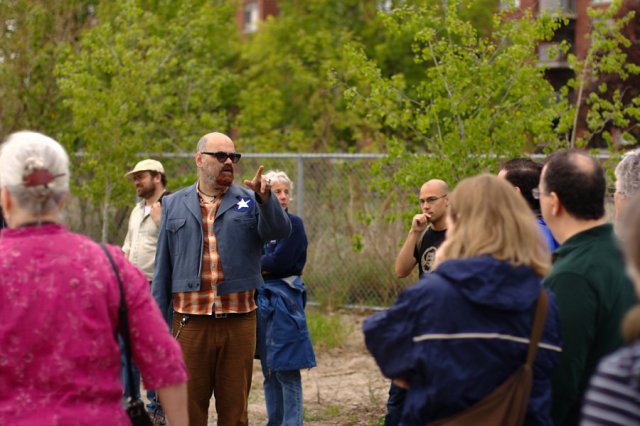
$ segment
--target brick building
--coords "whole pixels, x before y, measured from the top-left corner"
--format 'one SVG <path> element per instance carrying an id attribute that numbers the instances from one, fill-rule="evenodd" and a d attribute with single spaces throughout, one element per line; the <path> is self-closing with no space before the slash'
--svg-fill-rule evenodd
<path id="1" fill-rule="evenodd" d="M 238 26 L 244 34 L 254 33 L 258 28 L 259 22 L 264 20 L 269 16 L 274 16 L 278 14 L 277 0 L 238 0 L 238 7 L 236 13 L 236 19 Z"/>

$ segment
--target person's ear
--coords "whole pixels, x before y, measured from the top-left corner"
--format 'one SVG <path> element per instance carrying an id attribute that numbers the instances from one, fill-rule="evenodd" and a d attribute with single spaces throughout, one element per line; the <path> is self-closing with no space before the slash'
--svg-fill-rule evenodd
<path id="1" fill-rule="evenodd" d="M 5 218 L 11 208 L 12 202 L 10 194 L 7 188 L 6 187 L 2 187 L 0 193 L 0 204 L 2 208 Z"/>
<path id="2" fill-rule="evenodd" d="M 200 152 L 196 152 L 195 155 L 195 163 L 197 168 L 202 168 L 203 164 L 203 160 L 202 155 Z"/>
<path id="3" fill-rule="evenodd" d="M 559 216 L 563 208 L 561 201 L 560 202 L 558 195 L 554 192 L 552 192 L 548 195 L 550 199 L 550 206 L 551 214 L 554 216 Z"/>
<path id="4" fill-rule="evenodd" d="M 2 209 L 2 214 L 4 221 L 8 224 L 10 219 L 11 213 L 10 211 L 13 205 L 13 200 L 10 193 L 6 187 L 2 187 L 0 191 L 0 205 Z"/>

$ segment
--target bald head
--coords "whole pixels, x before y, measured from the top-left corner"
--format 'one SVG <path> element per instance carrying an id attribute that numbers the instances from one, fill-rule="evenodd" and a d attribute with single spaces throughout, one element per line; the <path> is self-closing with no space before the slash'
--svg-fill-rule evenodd
<path id="1" fill-rule="evenodd" d="M 606 188 L 606 181 L 604 171 L 598 162 L 586 152 L 578 150 L 568 150 L 559 152 L 551 156 L 545 165 L 542 172 L 540 189 L 546 194 L 555 193 L 567 212 L 576 219 L 585 220 L 597 220 L 604 216 L 604 203 Z"/>
<path id="2" fill-rule="evenodd" d="M 437 179 L 433 179 L 424 183 L 421 187 L 419 201 L 422 213 L 427 214 L 431 223 L 435 229 L 440 230 L 446 229 L 446 213 L 448 205 L 448 185 L 443 180 Z"/>
<path id="3" fill-rule="evenodd" d="M 208 194 L 216 194 L 228 187 L 232 185 L 234 177 L 234 164 L 228 154 L 235 153 L 235 147 L 233 142 L 227 135 L 217 132 L 213 132 L 203 136 L 199 141 L 197 145 L 197 150 L 195 154 L 195 161 L 199 176 L 200 190 Z"/>
<path id="4" fill-rule="evenodd" d="M 424 189 L 430 192 L 437 192 L 442 195 L 448 193 L 449 190 L 446 182 L 442 180 L 438 179 L 432 179 L 422 184 L 421 191 Z"/>
<path id="5" fill-rule="evenodd" d="M 218 132 L 213 132 L 202 136 L 198 142 L 197 147 L 197 152 L 205 151 L 207 150 L 207 146 L 211 144 L 215 144 L 216 146 L 224 144 L 229 144 L 229 143 L 233 144 L 232 140 L 226 135 L 222 133 Z"/>

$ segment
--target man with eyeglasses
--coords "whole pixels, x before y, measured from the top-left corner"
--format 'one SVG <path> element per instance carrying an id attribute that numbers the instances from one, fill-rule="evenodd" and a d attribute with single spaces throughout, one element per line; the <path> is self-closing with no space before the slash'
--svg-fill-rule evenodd
<path id="1" fill-rule="evenodd" d="M 270 182 L 262 178 L 263 165 L 259 167 L 253 180 L 244 180 L 247 189 L 234 184 L 234 166 L 241 158 L 229 136 L 217 132 L 204 135 L 198 143 L 195 160 L 199 181 L 164 198 L 152 292 L 174 335 L 180 343 L 189 373 L 188 390 L 188 409 L 191 426 L 206 426 L 208 422 L 209 400 L 214 396 L 219 425 L 248 425 L 248 398 L 251 382 L 256 339 L 256 307 L 253 291 L 263 284 L 260 259 L 263 242 L 287 238 L 291 230 L 291 223 L 272 192 Z"/>
<path id="2" fill-rule="evenodd" d="M 443 180 L 433 179 L 423 184 L 421 188 L 419 201 L 421 212 L 413 217 L 410 231 L 395 261 L 395 268 L 396 274 L 400 279 L 408 276 L 417 263 L 420 278 L 430 271 L 435 259 L 435 253 L 437 249 L 444 240 L 446 233 L 446 213 L 448 205 L 448 186 Z"/>
<path id="3" fill-rule="evenodd" d="M 598 162 L 584 151 L 569 150 L 556 153 L 550 157 L 543 168 L 538 189 L 535 193 L 539 198 L 543 217 L 560 246 L 553 254 L 554 265 L 542 284 L 551 290 L 556 298 L 560 320 L 563 345 L 560 364 L 551 376 L 552 392 L 552 417 L 555 425 L 578 425 L 580 421 L 580 411 L 588 382 L 601 358 L 619 348 L 623 343 L 620 330 L 620 323 L 624 314 L 637 300 L 631 283 L 625 273 L 625 266 L 610 224 L 605 221 L 605 207 L 606 181 L 604 171 Z"/>
<path id="4" fill-rule="evenodd" d="M 395 270 L 398 277 L 403 278 L 409 275 L 417 263 L 418 267 L 419 278 L 430 272 L 434 263 L 437 249 L 445 239 L 447 226 L 446 217 L 448 202 L 448 184 L 441 179 L 433 179 L 424 183 L 420 189 L 419 202 L 421 212 L 413 217 L 409 233 L 395 261 Z M 395 426 L 399 424 L 406 394 L 406 390 L 399 387 L 391 382 L 387 404 L 387 413 L 385 417 L 385 426 Z"/>

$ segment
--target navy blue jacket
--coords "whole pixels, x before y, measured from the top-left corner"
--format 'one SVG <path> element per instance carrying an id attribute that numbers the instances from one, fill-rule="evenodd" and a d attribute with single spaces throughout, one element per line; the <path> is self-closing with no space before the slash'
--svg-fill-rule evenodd
<path id="1" fill-rule="evenodd" d="M 480 400 L 508 378 L 525 361 L 536 303 L 541 289 L 540 280 L 529 267 L 516 267 L 488 256 L 446 261 L 430 274 L 402 293 L 394 306 L 365 320 L 363 327 L 366 344 L 385 376 L 392 378 L 403 378 L 410 383 L 401 420 L 401 425 L 422 425 L 460 412 Z M 550 372 L 559 363 L 560 343 L 557 306 L 553 294 L 549 293 L 549 307 L 544 332 L 534 365 L 534 381 L 525 425 L 553 425 L 550 416 L 551 401 Z"/>
<path id="2" fill-rule="evenodd" d="M 289 218 L 292 226 L 291 234 L 288 238 L 277 240 L 273 240 L 265 245 L 265 252 L 261 258 L 262 274 L 268 279 L 302 275 L 303 269 L 306 262 L 308 242 L 302 219 L 297 216 L 287 212 Z"/>
<path id="3" fill-rule="evenodd" d="M 257 358 L 266 360 L 267 370 L 276 372 L 298 370 L 317 366 L 306 320 L 304 309 L 306 302 L 306 292 L 301 279 L 297 277 L 291 286 L 282 280 L 266 280 L 264 286 L 256 290 L 256 303 L 258 307 L 256 350 Z"/>

